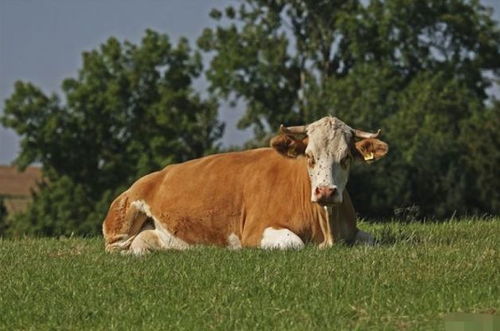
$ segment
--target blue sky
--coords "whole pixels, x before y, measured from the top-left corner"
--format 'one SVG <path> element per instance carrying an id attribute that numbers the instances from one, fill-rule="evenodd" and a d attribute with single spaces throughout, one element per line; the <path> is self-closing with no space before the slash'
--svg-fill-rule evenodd
<path id="1" fill-rule="evenodd" d="M 13 91 L 13 85 L 16 80 L 29 81 L 40 87 L 48 94 L 59 90 L 59 85 L 65 77 L 75 76 L 80 64 L 82 51 L 96 48 L 101 43 L 111 36 L 136 42 L 142 37 L 145 29 L 149 28 L 166 33 L 175 40 L 182 36 L 194 41 L 204 28 L 213 25 L 208 15 L 210 9 L 224 7 L 232 1 L 226 0 L 142 0 L 0 0 L 0 102 L 3 109 L 3 102 Z M 221 117 L 227 124 L 223 141 L 225 145 L 242 143 L 250 136 L 248 132 L 241 132 L 235 128 L 235 123 L 241 112 L 222 107 Z M 17 136 L 10 130 L 0 128 L 0 164 L 7 164 L 13 161 L 19 149 Z M 500 22 L 500 0 L 481 0 L 486 5 L 495 8 L 494 17 Z"/>

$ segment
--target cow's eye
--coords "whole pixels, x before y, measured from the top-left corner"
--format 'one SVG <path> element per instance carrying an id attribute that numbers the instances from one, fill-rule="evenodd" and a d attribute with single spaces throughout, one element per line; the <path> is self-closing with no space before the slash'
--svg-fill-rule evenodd
<path id="1" fill-rule="evenodd" d="M 311 153 L 307 153 L 306 156 L 308 161 L 308 165 L 310 168 L 314 167 L 315 163 L 315 159 L 313 155 Z"/>

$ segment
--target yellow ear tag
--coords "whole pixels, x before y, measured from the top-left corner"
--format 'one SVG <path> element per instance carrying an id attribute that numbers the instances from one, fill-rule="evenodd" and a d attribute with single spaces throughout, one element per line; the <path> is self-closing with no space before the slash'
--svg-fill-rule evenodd
<path id="1" fill-rule="evenodd" d="M 371 153 L 364 155 L 364 160 L 367 161 L 372 160 L 374 159 L 374 155 L 373 152 L 369 152 Z"/>

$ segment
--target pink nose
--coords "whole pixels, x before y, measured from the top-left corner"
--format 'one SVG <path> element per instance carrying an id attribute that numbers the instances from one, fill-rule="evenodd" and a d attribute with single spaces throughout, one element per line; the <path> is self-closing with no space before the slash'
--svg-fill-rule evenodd
<path id="1" fill-rule="evenodd" d="M 318 201 L 320 202 L 327 201 L 334 195 L 336 191 L 336 187 L 320 186 L 315 188 L 315 195 Z"/>

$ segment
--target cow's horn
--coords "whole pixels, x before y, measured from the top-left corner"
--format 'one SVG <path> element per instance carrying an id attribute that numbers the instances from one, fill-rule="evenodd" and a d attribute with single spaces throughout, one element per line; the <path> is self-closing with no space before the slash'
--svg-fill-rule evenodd
<path id="1" fill-rule="evenodd" d="M 376 138 L 380 135 L 381 131 L 380 129 L 375 133 L 366 132 L 361 130 L 355 129 L 354 132 L 356 137 L 361 138 Z"/>
<path id="2" fill-rule="evenodd" d="M 290 135 L 301 134 L 306 134 L 307 125 L 299 126 L 294 126 L 286 127 L 281 124 L 280 127 L 280 132 L 286 134 Z"/>

